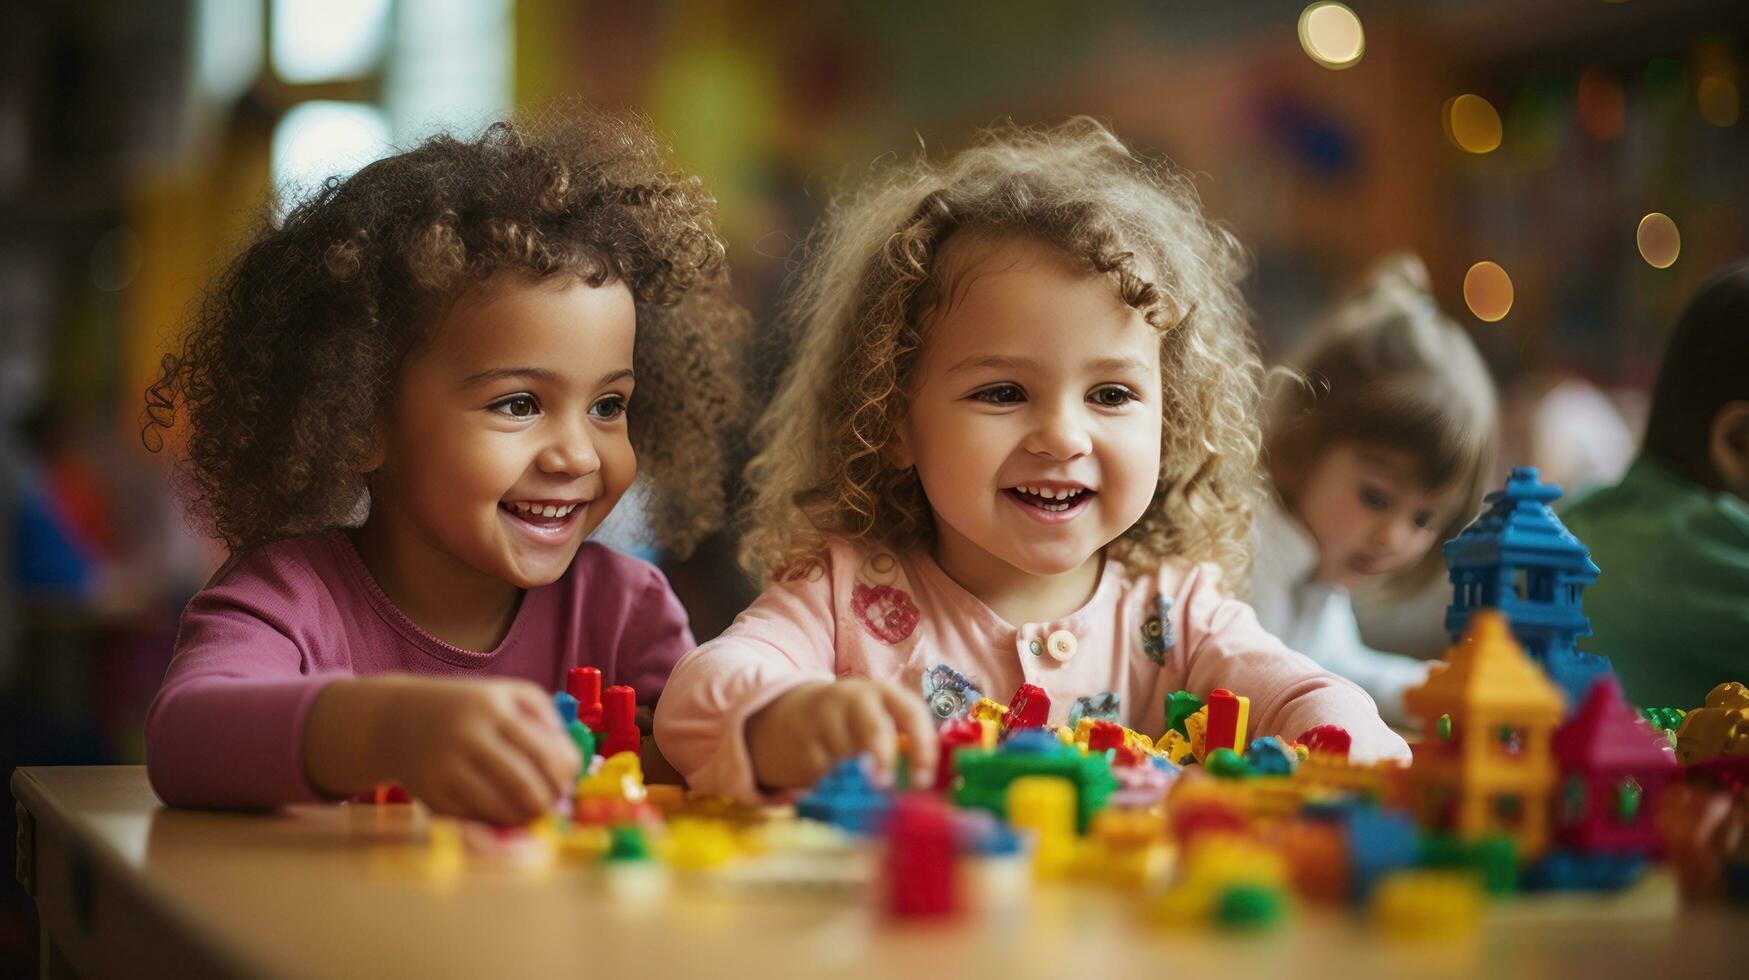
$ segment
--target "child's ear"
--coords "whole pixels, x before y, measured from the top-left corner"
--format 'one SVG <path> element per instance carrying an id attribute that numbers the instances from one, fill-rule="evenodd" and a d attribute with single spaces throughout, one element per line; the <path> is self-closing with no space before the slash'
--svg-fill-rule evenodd
<path id="1" fill-rule="evenodd" d="M 1728 403 L 1715 414 L 1709 433 L 1708 446 L 1710 461 L 1724 488 L 1749 500 L 1749 401 L 1733 401 Z"/>

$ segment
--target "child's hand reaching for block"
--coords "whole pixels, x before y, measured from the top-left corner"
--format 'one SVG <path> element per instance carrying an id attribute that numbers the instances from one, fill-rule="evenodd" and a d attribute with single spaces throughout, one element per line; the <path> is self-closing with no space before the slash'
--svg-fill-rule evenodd
<path id="1" fill-rule="evenodd" d="M 561 726 L 550 697 L 532 683 L 518 680 L 458 680 L 395 675 L 338 680 L 328 686 L 311 709 L 306 730 L 306 765 L 311 784 L 327 794 L 342 796 L 363 791 L 382 781 L 396 781 L 436 812 L 505 826 L 529 822 L 547 813 L 578 777 L 582 764 L 578 751 Z"/>
<path id="2" fill-rule="evenodd" d="M 770 790 L 811 787 L 839 761 L 866 752 L 875 759 L 876 778 L 890 778 L 897 768 L 901 736 L 908 745 L 913 784 L 928 785 L 936 765 L 937 743 L 933 718 L 918 695 L 886 682 L 865 678 L 847 678 L 836 681 L 806 684 L 791 690 L 748 719 L 745 737 L 759 783 Z"/>

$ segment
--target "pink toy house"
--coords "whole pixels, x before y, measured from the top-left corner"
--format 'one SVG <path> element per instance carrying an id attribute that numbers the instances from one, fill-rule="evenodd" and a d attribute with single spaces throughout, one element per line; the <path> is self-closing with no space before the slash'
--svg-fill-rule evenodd
<path id="1" fill-rule="evenodd" d="M 1678 764 L 1661 739 L 1626 702 L 1613 674 L 1595 680 L 1578 710 L 1554 734 L 1551 745 L 1560 774 L 1552 812 L 1555 840 L 1565 846 L 1589 853 L 1652 854 L 1661 846 L 1654 818 L 1660 796 L 1678 774 Z"/>

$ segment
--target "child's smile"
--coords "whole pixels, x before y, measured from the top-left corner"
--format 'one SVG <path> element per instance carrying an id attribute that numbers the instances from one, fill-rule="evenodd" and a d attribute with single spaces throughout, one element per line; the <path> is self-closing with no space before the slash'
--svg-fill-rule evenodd
<path id="1" fill-rule="evenodd" d="M 1010 603 L 1007 612 L 1029 620 L 1065 614 L 1089 598 L 1102 549 L 1134 525 L 1146 511 L 1158 481 L 1162 428 L 1158 333 L 1118 297 L 1108 278 L 1083 271 L 1054 249 L 1025 239 L 972 238 L 951 240 L 937 266 L 952 299 L 926 320 L 924 351 L 917 364 L 907 416 L 899 426 L 899 465 L 914 465 L 935 519 L 935 556 L 949 575 L 990 604 L 1028 592 L 1038 601 Z"/>

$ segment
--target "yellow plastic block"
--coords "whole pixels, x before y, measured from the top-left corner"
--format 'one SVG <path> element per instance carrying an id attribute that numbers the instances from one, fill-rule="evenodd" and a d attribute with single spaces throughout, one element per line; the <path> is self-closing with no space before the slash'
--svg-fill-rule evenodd
<path id="1" fill-rule="evenodd" d="M 575 794 L 581 798 L 618 799 L 628 802 L 643 802 L 648 794 L 644 782 L 640 761 L 636 753 L 628 751 L 619 753 L 604 760 L 596 772 L 579 778 Z"/>
<path id="2" fill-rule="evenodd" d="M 1192 755 L 1199 764 L 1203 761 L 1207 751 L 1206 744 L 1207 710 L 1205 706 L 1185 719 L 1185 726 Z"/>
<path id="3" fill-rule="evenodd" d="M 1395 938 L 1422 940 L 1459 938 L 1474 933 L 1480 922 L 1484 898 L 1481 882 L 1475 874 L 1463 871 L 1409 870 L 1388 875 L 1376 885 L 1369 910 L 1375 927 Z"/>
<path id="4" fill-rule="evenodd" d="M 982 698 L 971 707 L 970 717 L 982 722 L 993 723 L 1000 726 L 1003 722 L 1008 712 L 1008 707 L 988 698 Z"/>

